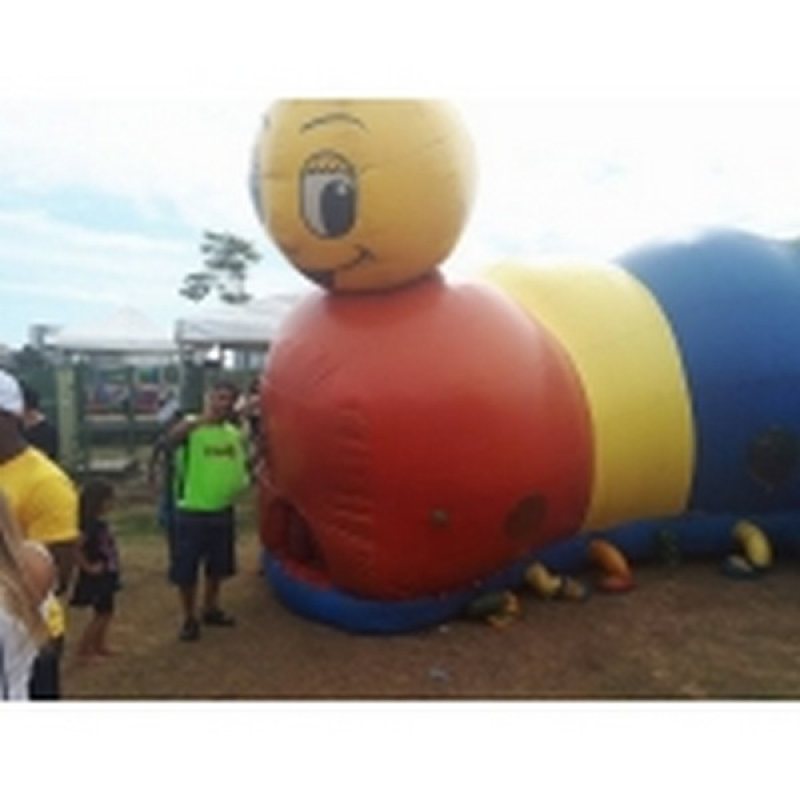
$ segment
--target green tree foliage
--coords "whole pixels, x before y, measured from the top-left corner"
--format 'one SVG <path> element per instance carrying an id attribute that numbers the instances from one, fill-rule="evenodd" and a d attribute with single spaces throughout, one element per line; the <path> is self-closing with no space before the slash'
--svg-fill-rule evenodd
<path id="1" fill-rule="evenodd" d="M 251 243 L 228 232 L 204 231 L 200 249 L 203 255 L 204 269 L 187 274 L 179 291 L 181 295 L 194 302 L 200 302 L 213 292 L 224 302 L 232 304 L 246 303 L 251 297 L 246 288 L 249 267 L 261 260 L 261 255 Z"/>

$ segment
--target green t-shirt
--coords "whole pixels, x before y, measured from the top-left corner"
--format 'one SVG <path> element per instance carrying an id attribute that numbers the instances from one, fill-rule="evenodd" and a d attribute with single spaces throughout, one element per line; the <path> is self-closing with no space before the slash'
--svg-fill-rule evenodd
<path id="1" fill-rule="evenodd" d="M 178 508 L 196 511 L 220 511 L 231 506 L 239 493 L 247 487 L 249 481 L 242 433 L 230 422 L 217 425 L 203 425 L 193 430 L 177 453 L 175 461 L 176 498 Z"/>

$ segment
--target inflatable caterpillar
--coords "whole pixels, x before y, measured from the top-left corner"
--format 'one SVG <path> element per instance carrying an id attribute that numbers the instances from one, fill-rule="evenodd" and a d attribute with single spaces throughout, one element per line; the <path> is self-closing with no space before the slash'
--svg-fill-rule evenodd
<path id="1" fill-rule="evenodd" d="M 270 462 L 261 483 L 261 526 L 265 571 L 280 599 L 300 614 L 358 632 L 397 632 L 435 624 L 457 614 L 481 591 L 512 586 L 534 560 L 561 570 L 585 559 L 589 534 L 603 530 L 630 557 L 648 555 L 655 545 L 651 521 L 674 520 L 682 549 L 701 551 L 730 544 L 730 526 L 741 516 L 790 511 L 800 502 L 800 261 L 793 247 L 740 232 L 718 231 L 692 241 L 651 245 L 608 264 L 495 265 L 480 283 L 448 283 L 436 269 L 452 250 L 469 212 L 474 176 L 472 145 L 450 108 L 434 101 L 306 101 L 277 102 L 264 121 L 255 150 L 252 186 L 256 206 L 267 231 L 294 266 L 323 288 L 305 298 L 284 324 L 270 351 L 261 386 Z"/>

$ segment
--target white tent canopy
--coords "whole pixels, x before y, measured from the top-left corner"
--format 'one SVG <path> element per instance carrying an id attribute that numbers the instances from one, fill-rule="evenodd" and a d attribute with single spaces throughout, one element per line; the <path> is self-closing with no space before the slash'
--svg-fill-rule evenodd
<path id="1" fill-rule="evenodd" d="M 174 340 L 180 346 L 211 347 L 215 345 L 226 347 L 243 347 L 266 346 L 271 342 L 284 319 L 305 294 L 296 292 L 271 295 L 253 300 L 245 304 L 220 306 L 205 313 L 176 320 Z"/>
<path id="2" fill-rule="evenodd" d="M 60 350 L 89 353 L 173 353 L 177 351 L 176 345 L 169 331 L 158 326 L 143 313 L 137 309 L 126 307 L 114 311 L 106 316 L 93 322 L 64 328 L 49 336 L 48 344 Z"/>

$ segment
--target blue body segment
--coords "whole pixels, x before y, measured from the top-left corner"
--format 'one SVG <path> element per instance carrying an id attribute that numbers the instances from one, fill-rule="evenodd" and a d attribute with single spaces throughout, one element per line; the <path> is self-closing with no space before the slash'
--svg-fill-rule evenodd
<path id="1" fill-rule="evenodd" d="M 739 232 L 719 231 L 690 242 L 651 245 L 625 255 L 618 261 L 651 291 L 671 324 L 683 360 L 694 416 L 696 443 L 695 469 L 689 504 L 691 510 L 749 514 L 800 507 L 800 475 L 796 442 L 800 439 L 800 252 L 790 245 Z"/>

